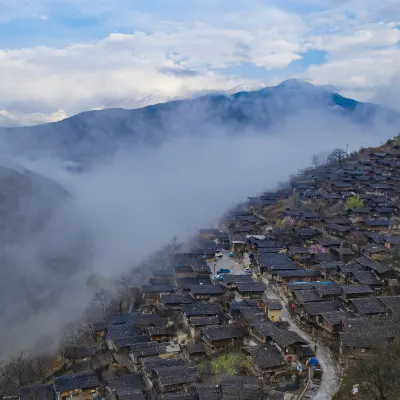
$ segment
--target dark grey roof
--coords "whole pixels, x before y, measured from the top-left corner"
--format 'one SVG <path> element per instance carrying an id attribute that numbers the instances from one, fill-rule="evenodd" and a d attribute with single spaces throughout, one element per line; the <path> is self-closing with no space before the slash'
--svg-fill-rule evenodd
<path id="1" fill-rule="evenodd" d="M 164 368 L 168 367 L 170 368 L 182 366 L 186 365 L 187 361 L 182 358 L 170 358 L 152 357 L 148 357 L 141 360 L 144 370 L 149 371 L 147 372 L 151 371 L 156 368 Z"/>
<path id="2" fill-rule="evenodd" d="M 64 350 L 64 356 L 65 358 L 76 359 L 81 359 L 93 356 L 94 354 L 94 348 L 82 346 L 72 346 L 70 347 L 66 347 Z"/>
<path id="3" fill-rule="evenodd" d="M 198 396 L 198 400 L 219 400 L 220 396 L 218 395 L 220 394 L 218 386 L 214 384 L 195 384 L 194 386 L 196 390 L 196 392 Z"/>
<path id="4" fill-rule="evenodd" d="M 216 325 L 220 324 L 220 321 L 218 316 L 205 317 L 199 316 L 193 316 L 191 317 L 190 318 L 190 324 L 194 326 L 201 326 Z"/>
<path id="5" fill-rule="evenodd" d="M 278 349 L 273 345 L 260 345 L 262 346 L 249 347 L 247 350 L 250 355 L 252 359 L 252 363 L 257 367 L 261 369 L 273 368 L 280 366 L 284 364 L 284 359 Z"/>
<path id="6" fill-rule="evenodd" d="M 347 226 L 335 224 L 327 224 L 326 227 L 326 229 L 330 229 L 334 231 L 343 232 L 348 232 L 351 228 Z"/>
<path id="7" fill-rule="evenodd" d="M 194 344 L 189 344 L 186 346 L 188 354 L 205 353 L 205 351 L 206 351 L 203 343 L 196 343 Z"/>
<path id="8" fill-rule="evenodd" d="M 282 271 L 277 271 L 277 275 L 281 277 L 318 277 L 322 276 L 320 271 L 306 270 L 296 270 L 290 271 L 284 270 Z"/>
<path id="9" fill-rule="evenodd" d="M 400 296 L 379 296 L 380 301 L 385 304 L 386 307 L 394 313 L 398 314 L 399 312 L 400 314 Z"/>
<path id="10" fill-rule="evenodd" d="M 396 245 L 400 244 L 400 235 L 385 235 L 384 238 L 385 241 L 390 244 Z"/>
<path id="11" fill-rule="evenodd" d="M 187 316 L 213 315 L 217 315 L 222 313 L 222 309 L 220 304 L 214 303 L 202 302 L 198 302 L 200 303 L 196 303 L 184 305 L 183 304 L 182 309 L 183 313 Z"/>
<path id="12" fill-rule="evenodd" d="M 149 339 L 150 338 L 146 335 L 139 335 L 135 336 L 131 336 L 114 338 L 113 341 L 116 347 L 119 348 L 125 348 L 137 343 L 144 343 L 148 341 Z"/>
<path id="13" fill-rule="evenodd" d="M 252 292 L 264 292 L 265 288 L 265 285 L 261 282 L 255 282 L 249 283 L 245 282 L 247 283 L 237 283 L 237 288 L 239 293 Z"/>
<path id="14" fill-rule="evenodd" d="M 198 400 L 197 395 L 193 393 L 185 392 L 181 391 L 183 392 L 175 392 L 165 393 L 161 396 L 161 400 Z"/>
<path id="15" fill-rule="evenodd" d="M 251 300 L 247 299 L 248 300 L 236 301 L 232 301 L 229 303 L 228 304 L 229 309 L 233 311 L 236 310 L 240 310 L 243 308 L 257 308 L 257 304 L 252 304 Z"/>
<path id="16" fill-rule="evenodd" d="M 112 314 L 108 316 L 108 324 L 113 325 L 131 323 L 129 322 L 134 322 L 137 318 L 138 314 L 136 313 L 125 313 L 123 314 Z"/>
<path id="17" fill-rule="evenodd" d="M 263 297 L 263 302 L 267 305 L 268 309 L 273 310 L 279 310 L 283 309 L 283 307 L 281 301 L 277 299 L 271 299 L 267 297 Z"/>
<path id="18" fill-rule="evenodd" d="M 236 338 L 240 338 L 245 337 L 246 333 L 245 329 L 240 326 L 232 325 L 219 325 L 215 326 L 208 326 L 202 329 L 202 336 L 205 340 L 214 341 L 230 339 Z"/>
<path id="19" fill-rule="evenodd" d="M 223 278 L 223 282 L 227 284 L 249 282 L 253 282 L 254 280 L 251 275 L 241 274 L 234 275 L 236 274 L 225 274 L 221 277 Z"/>
<path id="20" fill-rule="evenodd" d="M 352 314 L 347 311 L 331 311 L 327 312 L 321 313 L 321 316 L 331 325 L 335 325 L 340 324 L 343 319 L 347 317 L 352 316 Z"/>
<path id="21" fill-rule="evenodd" d="M 112 392 L 117 394 L 119 397 L 124 396 L 131 395 L 131 396 L 136 394 L 141 393 L 146 389 L 146 385 L 144 380 L 142 376 L 138 374 L 132 374 L 128 375 L 117 377 L 113 379 L 108 382 L 108 386 Z"/>
<path id="22" fill-rule="evenodd" d="M 225 292 L 224 288 L 222 286 L 218 285 L 198 285 L 196 286 L 191 286 L 190 289 L 190 293 L 193 295 L 201 295 L 224 294 Z"/>
<path id="23" fill-rule="evenodd" d="M 263 322 L 261 323 L 257 323 L 252 325 L 254 329 L 255 329 L 260 333 L 266 337 L 269 337 L 276 343 L 281 347 L 286 347 L 298 343 L 303 344 L 307 344 L 307 341 L 305 340 L 296 333 L 288 330 L 279 328 L 278 326 L 271 322 Z"/>
<path id="24" fill-rule="evenodd" d="M 370 286 L 364 285 L 341 285 L 340 287 L 343 293 L 343 294 L 347 295 L 348 294 L 370 294 L 374 293 L 374 290 L 369 287 Z"/>
<path id="25" fill-rule="evenodd" d="M 138 356 L 154 355 L 163 354 L 166 352 L 167 345 L 166 343 L 150 342 L 147 342 L 143 343 L 136 343 L 131 346 L 131 351 L 133 355 Z"/>
<path id="26" fill-rule="evenodd" d="M 385 248 L 380 246 L 369 244 L 371 245 L 366 245 L 362 247 L 362 251 L 365 252 L 371 253 L 372 254 L 376 254 L 385 251 Z"/>
<path id="27" fill-rule="evenodd" d="M 360 257 L 355 260 L 360 264 L 367 268 L 371 269 L 379 274 L 383 274 L 392 270 L 390 267 L 377 261 L 371 260 L 370 258 L 366 257 Z"/>
<path id="28" fill-rule="evenodd" d="M 319 284 L 314 286 L 316 288 L 315 289 L 320 296 L 339 295 L 341 294 L 341 289 L 338 285 L 334 284 Z"/>
<path id="29" fill-rule="evenodd" d="M 339 304 L 335 301 L 324 301 L 320 302 L 315 302 L 305 303 L 303 306 L 308 315 L 315 316 L 321 314 L 328 311 L 338 311 L 339 309 Z"/>
<path id="30" fill-rule="evenodd" d="M 152 293 L 169 292 L 173 292 L 173 287 L 170 285 L 142 285 L 142 292 L 145 293 Z"/>
<path id="31" fill-rule="evenodd" d="M 310 237 L 318 235 L 321 233 L 320 230 L 319 230 L 315 228 L 298 228 L 296 229 L 295 230 L 296 234 L 300 236 L 310 236 Z"/>
<path id="32" fill-rule="evenodd" d="M 379 219 L 375 220 L 364 220 L 364 224 L 365 226 L 380 227 L 387 227 L 391 225 L 392 223 L 392 221 L 387 219 Z"/>
<path id="33" fill-rule="evenodd" d="M 70 375 L 66 375 L 54 378 L 54 386 L 57 393 L 72 391 L 78 389 L 82 389 L 97 388 L 99 385 L 99 381 L 95 372 L 89 372 L 85 373 L 75 374 Z"/>
<path id="34" fill-rule="evenodd" d="M 37 385 L 27 386 L 20 388 L 20 392 L 19 397 L 20 400 L 56 400 L 56 394 L 53 385 L 49 384 L 45 385 Z"/>
<path id="35" fill-rule="evenodd" d="M 297 301 L 301 304 L 303 304 L 309 302 L 321 301 L 322 300 L 320 296 L 317 291 L 313 288 L 309 288 L 311 289 L 302 290 L 298 290 L 294 292 L 294 295 Z"/>
<path id="36" fill-rule="evenodd" d="M 227 400 L 261 400 L 263 396 L 262 385 L 257 377 L 243 376 L 226 376 L 221 379 L 221 385 L 222 399 Z"/>
<path id="37" fill-rule="evenodd" d="M 376 277 L 372 271 L 354 271 L 352 272 L 351 272 L 354 277 L 360 284 L 369 285 L 382 285 L 383 283 Z"/>
<path id="38" fill-rule="evenodd" d="M 151 326 L 147 328 L 147 330 L 150 336 L 167 335 L 172 335 L 176 332 L 175 331 L 172 327 L 161 326 L 159 326 L 153 327 L 155 326 Z"/>
<path id="39" fill-rule="evenodd" d="M 357 312 L 361 314 L 378 314 L 387 312 L 388 310 L 384 303 L 378 298 L 374 297 L 370 297 L 368 298 L 361 298 L 352 300 L 352 304 L 353 304 Z"/>
<path id="40" fill-rule="evenodd" d="M 172 368 L 171 367 L 153 368 L 154 371 L 157 375 L 159 382 L 162 386 L 185 384 L 196 382 L 197 378 L 197 368 L 194 366 L 185 365 L 183 366 L 176 366 Z"/>
<path id="41" fill-rule="evenodd" d="M 323 246 L 338 246 L 341 244 L 341 240 L 335 238 L 329 237 L 325 237 L 317 239 L 317 243 L 318 243 Z"/>
<path id="42" fill-rule="evenodd" d="M 342 332 L 340 335 L 340 342 L 343 347 L 362 348 L 380 348 L 385 346 L 386 339 L 383 337 L 376 336 L 359 333 L 358 334 Z"/>
<path id="43" fill-rule="evenodd" d="M 169 294 L 165 294 L 161 295 L 161 302 L 166 305 L 168 304 L 175 305 L 184 304 L 188 304 L 192 303 L 192 299 L 189 295 L 185 294 L 175 293 L 171 293 Z"/>
<path id="44" fill-rule="evenodd" d="M 108 329 L 107 336 L 107 338 L 113 339 L 121 337 L 135 336 L 140 335 L 140 332 L 138 328 L 133 326 L 132 324 L 126 323 L 127 324 L 110 325 Z"/>

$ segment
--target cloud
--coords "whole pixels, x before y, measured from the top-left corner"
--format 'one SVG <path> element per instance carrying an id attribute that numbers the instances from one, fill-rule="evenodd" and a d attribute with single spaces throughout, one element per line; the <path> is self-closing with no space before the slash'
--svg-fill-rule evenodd
<path id="1" fill-rule="evenodd" d="M 35 291 L 19 293 L 14 286 L 9 301 L 8 316 L 19 315 L 19 319 L 11 321 L 4 318 L 2 327 L 3 347 L 0 346 L 0 355 L 23 347 L 34 347 L 43 334 L 55 339 L 61 337 L 64 324 L 80 315 L 88 299 L 86 280 L 89 274 L 95 272 L 114 278 L 145 258 L 162 243 L 177 235 L 182 239 L 188 239 L 199 228 L 213 224 L 228 208 L 249 196 L 274 187 L 280 181 L 286 180 L 290 174 L 310 164 L 311 156 L 316 153 L 329 152 L 332 148 L 348 146 L 350 151 L 385 140 L 393 134 L 394 129 L 379 125 L 358 126 L 342 118 L 340 114 L 334 115 L 315 110 L 295 114 L 280 125 L 268 129 L 235 131 L 235 127 L 226 124 L 197 126 L 197 135 L 190 135 L 183 121 L 192 113 L 204 113 L 198 106 L 192 110 L 189 105 L 184 110 L 185 115 L 174 118 L 174 123 L 165 120 L 165 130 L 160 128 L 168 139 L 156 148 L 125 143 L 106 161 L 101 157 L 87 170 L 79 174 L 67 172 L 57 157 L 51 160 L 42 158 L 35 161 L 18 158 L 19 163 L 62 184 L 71 195 L 71 202 L 54 218 L 46 229 L 24 248 L 18 249 L 20 264 L 18 271 Z M 80 267 L 78 274 L 64 274 L 79 263 L 73 263 L 59 273 L 49 274 L 40 261 L 43 248 L 70 254 L 70 247 L 81 241 L 82 230 L 89 235 L 90 255 Z M 40 284 L 39 298 L 46 301 L 46 306 L 31 312 L 28 304 L 37 299 L 36 287 Z M 49 293 L 48 288 L 57 288 L 56 295 Z"/>
<path id="2" fill-rule="evenodd" d="M 291 77 L 306 78 L 316 83 L 331 84 L 361 100 L 370 100 L 395 73 L 392 67 L 398 60 L 400 32 L 398 28 L 400 13 L 398 2 L 391 0 L 381 2 L 353 0 L 332 1 L 298 0 L 272 1 L 267 4 L 258 0 L 240 1 L 194 1 L 189 4 L 179 0 L 171 0 L 167 8 L 160 2 L 149 4 L 140 1 L 116 0 L 61 0 L 57 2 L 38 0 L 29 2 L 29 7 L 21 0 L 4 3 L 2 16 L 10 23 L 17 19 L 47 17 L 48 21 L 41 26 L 44 33 L 51 28 L 53 37 L 59 37 L 60 45 L 56 47 L 57 39 L 49 46 L 43 46 L 44 36 L 38 36 L 37 46 L 13 48 L 12 43 L 12 28 L 6 38 L 8 43 L 0 54 L 0 73 L 10 79 L 0 81 L 0 108 L 34 112 L 53 112 L 61 108 L 69 115 L 128 97 L 138 99 L 154 94 L 170 97 L 184 96 L 207 87 L 220 89 L 261 80 L 269 84 Z M 326 54 L 319 67 L 312 65 L 312 59 L 303 56 L 313 51 L 322 51 Z M 369 67 L 368 57 L 375 57 L 387 77 Z M 67 36 L 75 24 L 82 26 L 82 39 L 74 33 L 73 40 Z"/>
<path id="3" fill-rule="evenodd" d="M 192 77 L 201 75 L 202 74 L 198 71 L 192 69 L 176 68 L 166 67 L 164 67 L 159 69 L 159 70 L 162 74 L 175 76 L 180 77 Z"/>

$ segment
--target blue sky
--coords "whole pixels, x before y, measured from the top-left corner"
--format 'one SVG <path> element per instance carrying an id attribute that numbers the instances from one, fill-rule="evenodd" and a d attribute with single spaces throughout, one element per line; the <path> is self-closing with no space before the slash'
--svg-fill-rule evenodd
<path id="1" fill-rule="evenodd" d="M 70 114 L 98 107 L 125 97 L 139 99 L 153 93 L 164 97 L 187 96 L 205 87 L 218 89 L 229 88 L 242 83 L 273 85 L 287 78 L 296 77 L 321 85 L 331 85 L 344 94 L 362 100 L 384 101 L 399 81 L 398 71 L 400 64 L 400 6 L 397 0 L 383 0 L 379 2 L 368 0 L 245 0 L 48 0 L 0 0 L 0 109 L 46 112 L 63 109 Z"/>

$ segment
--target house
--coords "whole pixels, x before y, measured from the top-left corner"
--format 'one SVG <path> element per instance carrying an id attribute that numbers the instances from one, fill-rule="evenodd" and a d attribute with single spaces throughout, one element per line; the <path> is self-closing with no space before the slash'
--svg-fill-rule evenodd
<path id="1" fill-rule="evenodd" d="M 148 336 L 149 336 L 151 341 L 163 342 L 167 342 L 171 341 L 174 336 L 176 335 L 176 331 L 173 327 L 161 326 L 151 326 L 147 328 Z"/>
<path id="2" fill-rule="evenodd" d="M 286 364 L 285 360 L 279 350 L 275 346 L 271 344 L 261 345 L 246 348 L 245 351 L 250 356 L 251 360 L 251 367 L 254 375 L 261 377 L 268 377 L 270 381 L 275 381 L 282 374 L 286 372 Z"/>
<path id="3" fill-rule="evenodd" d="M 372 271 L 364 270 L 355 270 L 350 273 L 349 283 L 367 285 L 374 289 L 383 286 L 383 282 L 379 280 L 376 276 Z"/>
<path id="4" fill-rule="evenodd" d="M 173 287 L 171 285 L 167 285 L 163 284 L 164 285 L 142 285 L 142 294 L 144 302 L 149 305 L 156 305 L 158 302 L 158 300 L 161 295 L 170 293 L 174 291 Z"/>
<path id="5" fill-rule="evenodd" d="M 147 390 L 146 384 L 142 376 L 138 374 L 130 374 L 116 377 L 112 379 L 108 380 L 106 389 L 111 396 L 112 400 L 130 399 L 128 398 L 141 399 L 145 400 L 145 394 Z"/>
<path id="6" fill-rule="evenodd" d="M 318 315 L 326 312 L 335 311 L 340 311 L 340 304 L 336 301 L 319 301 L 317 302 L 309 302 L 302 305 L 296 310 L 303 321 L 304 322 L 309 325 L 314 325 L 317 323 L 317 319 Z"/>
<path id="7" fill-rule="evenodd" d="M 265 287 L 264 283 L 260 282 L 239 282 L 241 283 L 237 283 L 237 291 L 240 297 L 240 298 L 244 299 L 255 298 L 260 298 L 263 294 L 265 290 Z"/>
<path id="8" fill-rule="evenodd" d="M 158 305 L 160 310 L 166 315 L 171 315 L 177 311 L 181 311 L 184 304 L 190 304 L 194 301 L 189 294 L 183 293 L 184 294 L 176 293 L 172 293 L 166 294 L 161 295 Z"/>
<path id="9" fill-rule="evenodd" d="M 275 281 L 281 285 L 286 285 L 291 282 L 300 282 L 298 281 L 307 282 L 312 282 L 320 280 L 322 276 L 320 271 L 312 270 L 282 270 L 280 271 L 276 271 L 276 277 Z"/>
<path id="10" fill-rule="evenodd" d="M 363 225 L 364 225 L 366 229 L 374 231 L 385 232 L 387 233 L 390 232 L 392 221 L 388 219 L 368 219 L 363 221 Z"/>
<path id="11" fill-rule="evenodd" d="M 55 390 L 53 384 L 40 384 L 36 385 L 21 387 L 19 393 L 19 400 L 55 400 L 57 399 Z"/>
<path id="12" fill-rule="evenodd" d="M 357 298 L 366 297 L 370 297 L 374 295 L 374 290 L 370 287 L 369 286 L 360 284 L 361 285 L 341 285 L 340 288 L 342 292 L 342 298 L 346 301 L 351 300 Z"/>
<path id="13" fill-rule="evenodd" d="M 210 268 L 203 258 L 201 254 L 193 253 L 178 253 L 173 256 L 172 265 L 174 269 L 174 274 L 176 278 L 192 277 L 201 276 L 210 276 L 211 272 Z"/>
<path id="14" fill-rule="evenodd" d="M 220 387 L 220 399 L 229 400 L 235 400 L 239 399 L 248 400 L 252 399 L 257 400 L 261 400 L 265 398 L 264 389 L 261 381 L 258 377 L 250 376 L 239 376 L 225 376 L 221 378 Z"/>
<path id="15" fill-rule="evenodd" d="M 222 284 L 226 287 L 230 289 L 234 289 L 237 288 L 237 284 L 240 283 L 251 283 L 255 281 L 251 275 L 240 274 L 234 275 L 236 274 L 224 274 L 222 277 Z"/>
<path id="16" fill-rule="evenodd" d="M 132 312 L 134 313 L 110 314 L 107 319 L 107 320 L 109 327 L 113 325 L 120 325 L 129 323 L 133 323 L 137 318 L 139 314 Z"/>
<path id="17" fill-rule="evenodd" d="M 281 304 L 280 300 L 276 299 L 271 299 L 263 295 L 262 299 L 259 300 L 258 305 L 268 317 L 271 321 L 281 321 L 282 317 L 281 316 L 281 311 L 283 308 L 282 304 Z"/>
<path id="18" fill-rule="evenodd" d="M 187 344 L 184 350 L 184 354 L 187 360 L 197 360 L 202 358 L 206 356 L 206 351 L 205 347 L 203 343 L 195 343 L 193 344 Z"/>
<path id="19" fill-rule="evenodd" d="M 157 392 L 159 393 L 172 392 L 176 392 L 183 389 L 188 385 L 197 381 L 197 367 L 193 364 L 189 363 L 189 364 L 181 366 L 167 367 L 157 367 L 153 368 L 154 378 L 153 382 Z"/>
<path id="20" fill-rule="evenodd" d="M 136 364 L 143 358 L 158 356 L 163 356 L 172 355 L 180 352 L 180 348 L 177 343 L 169 342 L 157 343 L 159 342 L 145 342 L 141 343 L 136 343 L 131 346 L 130 357 L 132 361 Z"/>
<path id="21" fill-rule="evenodd" d="M 366 245 L 361 248 L 361 253 L 365 256 L 374 259 L 378 257 L 384 253 L 385 252 L 385 248 L 381 246 L 369 244 L 370 245 Z"/>
<path id="22" fill-rule="evenodd" d="M 217 303 L 199 302 L 198 303 L 188 304 L 184 304 L 182 307 L 182 313 L 185 318 L 196 316 L 219 316 L 222 312 L 222 308 L 220 304 Z"/>
<path id="23" fill-rule="evenodd" d="M 187 323 L 190 335 L 193 338 L 200 336 L 202 328 L 213 325 L 213 326 L 221 324 L 220 323 L 220 318 L 217 316 L 193 316 L 188 318 L 188 322 Z"/>
<path id="24" fill-rule="evenodd" d="M 88 372 L 86 373 L 66 375 L 54 378 L 54 386 L 57 396 L 57 400 L 65 400 L 68 398 L 77 398 L 81 400 L 91 400 L 99 387 L 100 383 L 97 376 L 95 372 Z"/>
<path id="25" fill-rule="evenodd" d="M 346 235 L 351 229 L 350 227 L 345 225 L 331 224 L 326 224 L 325 226 L 325 230 L 330 234 L 334 235 L 341 238 L 345 237 Z"/>
<path id="26" fill-rule="evenodd" d="M 396 316 L 400 315 L 400 296 L 378 296 L 379 300 L 385 305 L 390 312 L 391 315 L 396 315 Z"/>
<path id="27" fill-rule="evenodd" d="M 125 323 L 127 324 L 110 325 L 107 333 L 106 338 L 107 347 L 112 351 L 118 351 L 124 348 L 125 343 L 129 351 L 130 346 L 128 338 L 133 338 L 131 343 L 135 343 L 139 339 L 141 334 L 140 330 L 131 323 Z M 119 347 L 122 346 L 122 348 Z"/>
<path id="28" fill-rule="evenodd" d="M 385 235 L 383 239 L 384 241 L 384 247 L 387 249 L 389 249 L 400 246 L 400 235 Z"/>
<path id="29" fill-rule="evenodd" d="M 342 320 L 347 317 L 354 315 L 347 311 L 327 311 L 329 312 L 324 312 L 318 315 L 316 321 L 317 326 L 321 329 L 322 337 L 329 341 L 336 340 L 342 328 Z"/>
<path id="30" fill-rule="evenodd" d="M 148 341 L 149 337 L 146 335 L 136 335 L 134 336 L 117 337 L 107 341 L 108 346 L 111 351 L 129 353 L 130 351 L 131 346 L 138 343 L 144 343 Z"/>
<path id="31" fill-rule="evenodd" d="M 354 252 L 349 248 L 345 247 L 338 247 L 340 248 L 335 248 L 331 249 L 332 254 L 334 254 L 340 262 L 341 261 L 347 263 L 351 262 L 356 256 Z"/>
<path id="32" fill-rule="evenodd" d="M 254 324 L 250 327 L 250 331 L 251 335 L 262 343 L 267 344 L 271 343 L 275 343 L 280 349 L 285 356 L 287 360 L 291 360 L 294 358 L 298 358 L 297 355 L 298 347 L 308 343 L 295 332 L 284 329 L 278 328 L 274 323 L 270 322 L 263 322 Z"/>
<path id="33" fill-rule="evenodd" d="M 205 345 L 208 354 L 212 355 L 232 347 L 237 343 L 240 343 L 245 335 L 246 335 L 246 331 L 240 326 L 234 324 L 232 325 L 228 325 L 208 326 L 202 329 L 201 337 Z"/>
<path id="34" fill-rule="evenodd" d="M 71 365 L 75 363 L 80 363 L 85 361 L 89 359 L 93 356 L 95 352 L 93 348 L 89 347 L 78 346 L 74 346 L 70 347 L 64 348 L 63 357 L 67 365 Z"/>
<path id="35" fill-rule="evenodd" d="M 319 296 L 321 300 L 326 301 L 333 301 L 338 299 L 342 292 L 341 287 L 333 283 L 319 283 L 314 285 L 315 290 Z"/>
<path id="36" fill-rule="evenodd" d="M 365 316 L 370 316 L 368 317 L 387 315 L 389 311 L 385 304 L 377 297 L 370 297 L 368 298 L 363 298 L 353 299 L 351 302 L 355 312 L 360 315 Z"/>
<path id="37" fill-rule="evenodd" d="M 190 286 L 190 294 L 193 299 L 200 300 L 207 300 L 220 298 L 225 292 L 224 288 L 222 286 L 218 285 L 198 285 L 194 286 Z"/>
<path id="38" fill-rule="evenodd" d="M 347 367 L 352 365 L 354 362 L 354 360 L 363 359 L 367 359 L 372 356 L 372 351 L 376 349 L 383 348 L 387 342 L 386 338 L 382 336 L 369 335 L 364 332 L 354 333 L 343 332 L 339 334 L 340 341 L 339 344 L 340 360 L 342 365 Z"/>
<path id="39" fill-rule="evenodd" d="M 393 278 L 394 276 L 394 271 L 388 266 L 384 264 L 377 261 L 375 261 L 367 257 L 363 256 L 356 259 L 356 262 L 368 269 L 372 270 L 375 274 L 380 280 L 386 280 L 386 281 Z"/>

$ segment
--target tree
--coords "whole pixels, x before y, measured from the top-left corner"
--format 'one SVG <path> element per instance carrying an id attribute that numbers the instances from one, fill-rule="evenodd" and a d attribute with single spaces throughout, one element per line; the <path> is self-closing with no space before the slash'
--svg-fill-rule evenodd
<path id="1" fill-rule="evenodd" d="M 396 400 L 400 398 L 400 381 L 398 377 L 400 373 L 400 343 L 397 339 L 396 342 L 383 344 L 383 348 L 376 349 L 368 359 L 360 360 L 345 372 L 341 388 L 339 392 L 332 398 L 336 400 L 343 400 L 351 398 L 351 390 L 354 385 L 358 385 L 359 392 L 353 399 L 374 400 Z"/>
<path id="2" fill-rule="evenodd" d="M 346 206 L 348 209 L 359 208 L 363 207 L 363 201 L 360 197 L 359 195 L 354 195 L 347 199 Z"/>
<path id="3" fill-rule="evenodd" d="M 320 164 L 318 155 L 314 154 L 312 157 L 312 165 L 315 167 L 313 168 L 317 168 L 319 165 Z"/>
<path id="4" fill-rule="evenodd" d="M 310 246 L 309 247 L 309 253 L 312 254 L 316 254 L 325 253 L 327 252 L 326 249 L 324 249 L 326 248 L 319 244 L 314 244 Z"/>
<path id="5" fill-rule="evenodd" d="M 332 151 L 332 152 L 328 157 L 328 161 L 329 163 L 333 163 L 338 162 L 340 167 L 341 169 L 342 167 L 342 162 L 345 157 L 346 157 L 346 153 L 345 150 L 338 148 L 337 148 Z"/>

